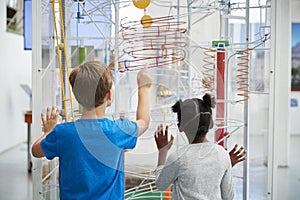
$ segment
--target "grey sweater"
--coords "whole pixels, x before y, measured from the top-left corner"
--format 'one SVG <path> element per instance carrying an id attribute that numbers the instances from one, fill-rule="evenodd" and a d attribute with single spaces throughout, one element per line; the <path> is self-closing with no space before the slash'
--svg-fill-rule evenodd
<path id="1" fill-rule="evenodd" d="M 216 200 L 227 199 L 231 200 L 234 196 L 233 187 L 231 165 L 229 155 L 221 146 L 208 142 L 204 143 L 190 144 L 169 155 L 165 165 L 158 166 L 156 170 L 156 185 L 158 189 L 162 191 L 167 189 L 173 183 L 172 195 L 172 199 L 177 200 Z"/>

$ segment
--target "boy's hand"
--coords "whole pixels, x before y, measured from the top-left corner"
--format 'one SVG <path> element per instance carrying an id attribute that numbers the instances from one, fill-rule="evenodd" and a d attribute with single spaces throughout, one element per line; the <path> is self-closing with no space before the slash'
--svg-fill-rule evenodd
<path id="1" fill-rule="evenodd" d="M 237 150 L 238 145 L 236 144 L 233 148 L 229 153 L 232 166 L 232 167 L 236 165 L 238 163 L 245 160 L 246 158 L 246 151 L 242 146 Z"/>
<path id="2" fill-rule="evenodd" d="M 158 150 L 168 151 L 172 145 L 174 140 L 174 138 L 172 134 L 171 137 L 170 141 L 168 141 L 168 126 L 166 126 L 165 131 L 165 133 L 163 129 L 163 125 L 158 126 L 157 132 L 156 130 L 154 134 L 154 135 L 156 143 Z"/>
<path id="3" fill-rule="evenodd" d="M 139 71 L 137 75 L 137 80 L 138 88 L 145 87 L 146 87 L 150 88 L 151 84 L 152 86 L 153 80 L 149 75 L 147 72 L 147 68 L 145 65 L 145 68 Z"/>
<path id="4" fill-rule="evenodd" d="M 41 115 L 41 116 L 44 132 L 44 133 L 48 133 L 56 126 L 58 118 L 59 112 L 60 114 L 60 109 L 56 108 L 53 106 L 51 110 L 50 110 L 49 106 L 47 109 L 46 114 L 45 116 L 42 112 Z"/>

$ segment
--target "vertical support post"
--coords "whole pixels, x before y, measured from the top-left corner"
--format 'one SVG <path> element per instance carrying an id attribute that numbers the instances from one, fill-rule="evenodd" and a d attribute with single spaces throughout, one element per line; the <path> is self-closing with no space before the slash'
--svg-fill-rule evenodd
<path id="1" fill-rule="evenodd" d="M 225 50 L 226 49 L 222 48 L 217 51 L 217 68 L 216 81 L 217 79 L 216 86 L 216 101 L 217 99 L 216 108 L 216 118 L 218 119 L 222 119 L 218 125 L 220 126 L 224 126 L 224 122 L 225 106 L 224 108 L 225 102 L 225 86 L 224 82 L 225 76 Z M 215 131 L 215 140 L 216 142 L 223 138 L 224 136 L 224 128 L 220 128 Z M 218 144 L 224 147 L 224 140 L 218 143 Z"/>
<path id="2" fill-rule="evenodd" d="M 118 113 L 119 111 L 119 93 L 116 91 L 118 91 L 119 73 L 119 68 L 118 70 L 119 64 L 119 52 L 118 48 L 119 38 L 118 36 L 119 32 L 119 20 L 120 22 L 119 16 L 120 2 L 121 1 L 117 0 L 115 2 L 115 37 L 114 50 L 115 54 L 114 61 L 115 75 L 114 79 L 115 87 L 115 113 Z"/>
<path id="3" fill-rule="evenodd" d="M 274 134 L 274 118 L 273 114 L 275 109 L 274 107 L 275 89 L 274 84 L 275 86 L 275 78 L 274 73 L 276 61 L 276 47 L 275 49 L 277 39 L 276 30 L 276 24 L 277 0 L 273 0 L 271 4 L 271 33 L 270 56 L 270 72 L 269 70 L 270 78 L 270 85 L 269 108 L 269 121 L 268 144 L 268 153 L 267 151 L 268 159 L 268 186 L 267 199 L 270 200 L 277 199 L 277 170 L 278 172 L 277 165 L 277 161 L 274 159 L 276 158 L 274 154 L 275 152 L 275 148 L 274 141 L 275 143 Z"/>
<path id="4" fill-rule="evenodd" d="M 223 138 L 228 130 L 228 121 L 229 115 L 228 111 L 229 101 L 228 101 L 229 96 L 229 92 L 228 87 L 229 89 L 228 78 L 228 67 L 226 64 L 230 63 L 228 62 L 226 62 L 225 66 L 225 70 L 224 87 L 225 91 L 224 100 L 224 107 L 225 105 L 224 112 L 225 112 L 223 118 L 224 116 L 224 126 L 227 128 L 224 128 L 222 133 L 221 134 Z M 220 39 L 223 40 L 223 39 L 226 40 L 229 38 L 229 17 L 221 17 L 221 34 Z M 223 10 L 223 14 L 225 14 L 227 16 L 230 14 L 230 0 L 229 3 L 225 9 Z M 223 146 L 227 148 L 227 138 L 226 138 L 223 140 L 224 142 L 222 146 Z M 227 55 L 225 55 L 224 59 L 224 63 L 226 59 L 227 61 Z"/>
<path id="5" fill-rule="evenodd" d="M 267 144 L 266 148 L 267 162 L 267 167 L 268 165 L 267 172 L 267 200 L 272 200 L 272 192 L 273 178 L 274 170 L 273 172 L 274 158 L 273 154 L 274 152 L 273 133 L 273 117 L 269 114 L 273 113 L 273 107 L 274 107 L 272 98 L 271 97 L 273 93 L 274 78 L 272 76 L 274 68 L 272 67 L 274 63 L 273 63 L 271 55 L 273 55 L 274 48 L 270 48 L 270 52 L 266 52 L 264 64 L 270 67 L 265 69 L 267 71 L 265 72 L 269 74 L 269 80 L 267 80 L 270 86 L 269 93 L 269 106 L 268 133 L 266 136 Z M 266 21 L 266 25 L 269 25 L 271 28 L 271 34 L 273 33 L 274 25 L 272 25 L 272 19 L 275 15 L 273 11 L 274 7 L 272 2 L 267 0 L 266 4 L 268 7 L 266 10 L 265 16 L 267 20 Z M 266 46 L 272 46 L 272 41 L 275 40 L 276 42 L 276 36 L 274 33 L 274 37 L 272 34 L 271 40 L 266 42 Z"/>
<path id="6" fill-rule="evenodd" d="M 290 144 L 289 121 L 289 105 L 291 86 L 291 0 L 273 0 L 271 7 L 271 53 L 270 57 L 271 62 L 270 73 L 270 105 L 269 118 L 270 116 L 269 125 L 269 149 L 268 156 L 269 154 L 268 162 L 269 166 L 268 183 L 268 198 L 273 200 L 282 199 L 281 194 L 289 191 L 283 191 L 283 188 L 278 187 L 278 167 L 287 167 L 289 164 L 289 148 Z"/>
<path id="7" fill-rule="evenodd" d="M 55 88 L 54 83 L 56 83 L 55 81 L 56 73 L 55 75 L 55 70 L 56 66 L 54 65 L 55 66 L 50 68 L 52 68 L 51 72 L 52 78 L 51 83 L 52 81 L 51 88 L 51 103 L 52 105 L 56 105 Z M 58 191 L 59 190 L 55 187 L 54 189 L 50 190 L 50 200 L 56 200 L 57 195 Z M 56 173 L 52 173 L 50 176 L 50 185 L 52 186 L 56 186 L 57 184 Z M 52 171 L 56 166 L 56 159 L 54 159 L 50 161 L 50 171 Z"/>
<path id="8" fill-rule="evenodd" d="M 274 47 L 276 50 L 273 55 L 275 57 L 274 66 L 274 74 L 275 78 L 274 87 L 274 103 L 275 108 L 274 113 L 274 136 L 276 140 L 276 150 L 275 155 L 278 156 L 278 167 L 289 167 L 289 151 L 290 141 L 289 118 L 290 95 L 291 91 L 291 5 L 290 0 L 275 0 L 276 12 L 276 21 L 274 20 L 272 25 L 275 24 L 275 32 L 272 32 L 272 38 L 275 33 L 277 39 L 274 43 L 273 49 Z"/>
<path id="9" fill-rule="evenodd" d="M 61 49 L 61 57 L 62 69 L 63 83 L 65 83 L 61 86 L 64 87 L 65 95 L 68 96 L 67 84 L 68 78 L 66 75 L 66 62 L 65 53 L 65 49 Z M 60 18 L 60 23 L 64 23 L 62 24 L 61 25 L 61 29 L 66 30 L 65 29 L 65 1 L 63 0 L 61 0 L 61 5 L 62 9 L 63 10 L 59 11 L 63 13 L 59 16 L 63 18 L 61 20 Z M 60 39 L 61 37 L 61 41 L 64 45 L 68 45 L 65 43 L 67 42 L 64 35 L 63 36 L 63 31 L 61 30 L 61 34 Z M 63 111 L 64 109 L 66 114 L 67 110 L 67 107 L 64 99 L 62 99 L 63 103 L 62 101 Z M 69 119 L 66 119 L 66 121 L 69 121 Z"/>
<path id="10" fill-rule="evenodd" d="M 249 105 L 248 101 L 244 101 L 244 138 L 243 136 L 244 140 L 243 143 L 244 147 L 247 151 L 247 157 L 250 158 L 249 153 L 250 152 L 249 145 L 249 111 Z M 248 200 L 249 198 L 249 159 L 246 159 L 243 163 L 243 198 L 244 200 Z M 249 40 L 250 32 L 249 25 L 250 27 L 249 14 L 249 9 L 250 4 L 249 0 L 246 0 L 246 18 L 245 22 L 246 32 L 246 45 L 245 49 L 248 49 L 249 47 Z M 247 84 L 249 87 L 249 78 L 246 80 L 248 80 Z"/>
<path id="11" fill-rule="evenodd" d="M 179 63 L 177 70 L 178 70 L 178 77 L 176 85 L 176 94 L 178 94 L 178 99 L 180 99 L 180 92 L 179 94 L 180 88 L 181 71 L 182 69 L 181 62 L 177 62 Z M 180 0 L 177 0 L 177 22 L 181 21 L 180 20 Z M 179 24 L 178 22 L 178 29 L 180 25 Z M 175 36 L 178 37 L 178 35 Z"/>
<path id="12" fill-rule="evenodd" d="M 192 15 L 191 4 L 194 2 L 190 0 L 187 0 L 188 8 L 187 6 L 188 12 L 188 25 L 187 32 L 188 38 L 190 38 L 191 34 L 192 22 Z M 187 55 L 186 60 L 187 58 L 188 63 L 191 63 L 191 40 L 189 39 L 187 45 Z M 192 79 L 191 72 L 192 74 L 191 68 L 192 67 L 188 66 L 188 87 L 190 88 L 192 80 Z M 191 90 L 188 90 L 188 96 L 191 97 Z"/>
<path id="13" fill-rule="evenodd" d="M 41 34 L 42 26 L 41 19 L 42 21 L 41 1 L 32 1 L 32 103 L 33 107 L 32 112 L 32 128 L 31 141 L 35 141 L 39 137 L 42 132 L 41 125 L 40 116 L 42 104 L 42 81 L 41 77 L 42 69 L 41 71 L 42 65 L 42 59 L 41 61 L 42 56 L 41 45 Z M 42 169 L 41 160 L 33 158 L 33 165 L 32 169 L 33 175 L 33 199 L 36 200 L 40 199 L 40 196 L 42 192 Z"/>

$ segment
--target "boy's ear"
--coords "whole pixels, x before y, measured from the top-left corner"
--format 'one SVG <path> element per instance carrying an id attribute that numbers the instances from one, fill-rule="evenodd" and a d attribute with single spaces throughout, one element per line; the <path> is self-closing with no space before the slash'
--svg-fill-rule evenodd
<path id="1" fill-rule="evenodd" d="M 107 95 L 106 93 L 107 100 L 111 100 L 112 98 L 112 89 L 108 90 Z"/>
<path id="2" fill-rule="evenodd" d="M 112 88 L 107 92 L 106 97 L 108 106 L 109 104 L 110 106 L 113 100 L 113 94 L 114 96 L 113 91 L 113 89 Z"/>

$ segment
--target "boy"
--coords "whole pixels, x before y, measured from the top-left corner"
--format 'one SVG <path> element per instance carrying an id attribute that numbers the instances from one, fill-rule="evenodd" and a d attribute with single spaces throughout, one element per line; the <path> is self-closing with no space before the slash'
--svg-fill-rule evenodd
<path id="1" fill-rule="evenodd" d="M 153 81 L 143 69 L 137 74 L 138 90 L 138 103 L 135 123 L 125 118 L 113 121 L 105 117 L 105 111 L 106 107 L 111 105 L 113 99 L 114 87 L 112 74 L 109 68 L 105 64 L 98 61 L 89 61 L 81 65 L 73 70 L 69 78 L 73 91 L 74 95 L 78 102 L 83 108 L 81 119 L 74 122 L 70 122 L 56 125 L 59 110 L 54 108 L 47 110 L 46 116 L 42 115 L 42 121 L 44 129 L 44 134 L 32 145 L 32 154 L 37 158 L 45 156 L 50 160 L 55 157 L 59 157 L 59 177 L 60 199 L 80 199 L 84 200 L 89 199 L 111 199 L 115 200 L 120 199 L 124 199 L 124 149 L 130 149 L 135 147 L 138 136 L 142 135 L 147 130 L 150 121 L 149 112 L 149 89 Z"/>

